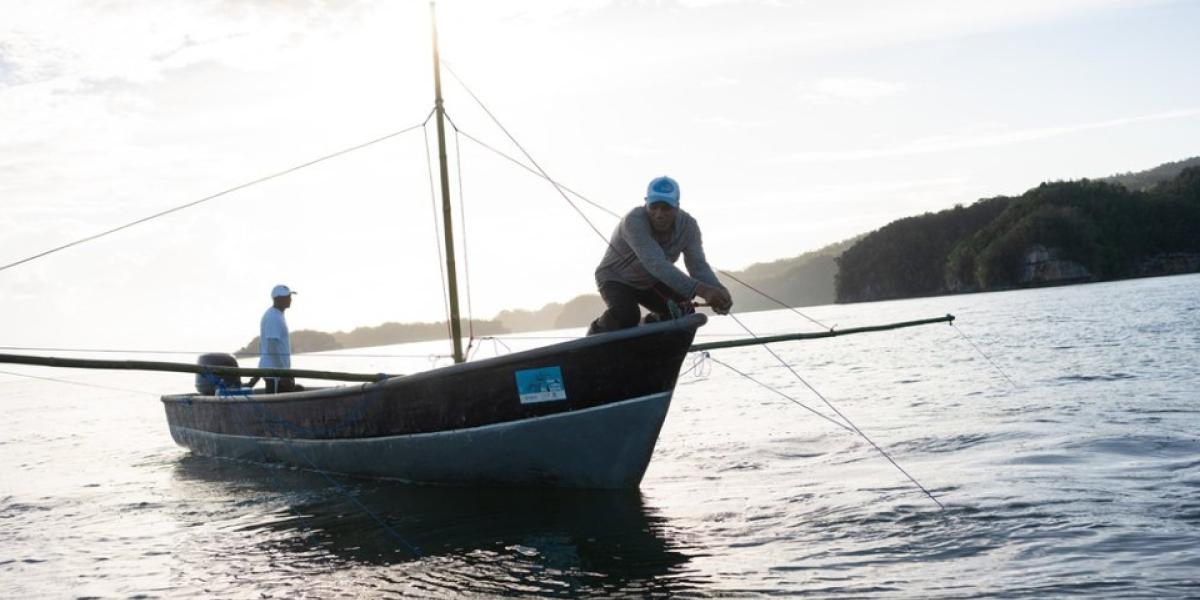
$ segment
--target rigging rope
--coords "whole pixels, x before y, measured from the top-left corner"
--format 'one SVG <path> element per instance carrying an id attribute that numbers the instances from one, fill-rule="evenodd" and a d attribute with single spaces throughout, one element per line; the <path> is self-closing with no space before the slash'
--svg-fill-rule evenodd
<path id="1" fill-rule="evenodd" d="M 826 330 L 833 331 L 834 327 L 825 324 L 797 309 L 741 280 L 727 271 L 718 269 L 718 272 L 729 277 L 738 283 L 755 292 L 773 302 Z"/>
<path id="2" fill-rule="evenodd" d="M 451 74 L 454 78 L 508 138 L 525 156 L 543 177 L 553 185 L 555 189 L 586 223 L 605 243 L 610 245 L 607 238 L 569 197 L 559 185 L 556 180 L 552 179 L 536 160 L 525 149 L 465 83 L 449 65 L 442 61 L 441 63 Z"/>
<path id="3" fill-rule="evenodd" d="M 455 151 L 456 171 L 458 182 L 460 206 L 460 226 L 462 233 L 463 257 L 466 294 L 468 313 L 469 339 L 468 350 L 475 340 L 473 328 L 473 309 L 472 304 L 469 261 L 470 254 L 468 249 L 465 207 L 465 195 L 463 183 L 461 164 L 461 146 L 458 127 L 446 116 L 455 132 Z"/>
<path id="4" fill-rule="evenodd" d="M 866 441 L 881 455 L 903 474 L 941 509 L 945 510 L 945 506 L 930 492 L 884 450 L 869 437 L 851 420 L 820 392 L 801 376 L 797 371 L 772 349 L 767 344 L 760 346 L 771 354 L 777 361 L 787 369 L 804 385 L 817 396 L 862 438 Z M 728 315 L 753 337 L 758 337 L 739 319 L 732 314 Z"/>
<path id="5" fill-rule="evenodd" d="M 773 387 L 736 368 L 729 364 L 713 357 L 706 351 L 702 353 L 707 359 L 721 365 L 739 375 L 796 404 L 827 421 L 846 431 L 854 433 L 848 426 L 809 406 Z"/>
<path id="6" fill-rule="evenodd" d="M 584 202 L 602 211 L 615 218 L 619 219 L 620 215 L 598 203 L 591 200 L 561 183 L 552 179 L 543 172 L 539 172 L 531 168 L 515 158 L 505 153 L 482 141 L 466 132 L 460 132 L 463 136 L 484 148 L 506 159 L 529 172 L 548 181 L 562 192 L 564 190 Z M 828 330 L 832 330 L 833 328 L 810 316 L 790 305 L 772 296 L 735 276 L 731 273 L 727 271 L 718 269 L 718 272 L 726 276 L 750 290 L 758 294 L 772 302 L 800 316 L 822 328 Z M 584 217 L 594 231 L 596 227 Z M 602 239 L 607 243 L 608 239 L 601 235 Z M 497 122 L 497 126 L 504 127 Z M 465 83 L 462 87 L 466 88 Z M 452 70 L 450 72 L 454 74 Z"/>
<path id="7" fill-rule="evenodd" d="M 79 348 L 42 347 L 0 346 L 0 350 L 13 351 L 67 352 L 80 353 L 112 353 L 135 354 L 177 354 L 186 355 L 203 354 L 211 351 L 192 351 L 178 350 L 174 351 L 162 350 L 147 350 L 103 349 Z"/>
<path id="8" fill-rule="evenodd" d="M 438 224 L 438 214 L 431 153 L 429 149 L 428 127 L 423 124 L 424 143 L 427 160 L 427 166 L 429 177 L 435 244 L 437 248 L 439 270 L 444 307 L 446 316 L 447 338 L 453 342 L 453 333 L 448 296 L 448 290 L 442 250 L 442 239 Z"/>
<path id="9" fill-rule="evenodd" d="M 1011 378 L 987 355 L 963 332 L 959 328 L 954 327 L 955 331 L 967 342 L 981 356 L 1011 385 L 1014 390 L 1019 390 L 1019 388 Z"/>
<path id="10" fill-rule="evenodd" d="M 558 182 L 551 178 L 546 172 L 494 115 L 448 64 L 441 62 L 454 78 L 509 139 L 525 156 L 543 178 L 550 182 L 558 192 L 600 238 L 611 247 L 611 243 L 568 196 Z M 941 509 L 945 508 L 941 502 L 860 429 L 825 397 L 802 377 L 785 361 L 776 353 L 767 346 L 762 346 L 769 352 L 798 379 L 815 394 L 848 425 L 915 485 Z M 778 303 L 826 329 L 833 329 L 776 299 L 754 288 L 737 278 L 730 276 L 736 281 L 769 299 Z M 735 316 L 731 312 L 728 316 L 734 320 L 753 337 L 758 337 Z"/>
<path id="11" fill-rule="evenodd" d="M 213 350 L 163 350 L 75 348 L 0 346 L 0 350 L 9 351 L 90 353 L 139 354 L 194 355 L 209 353 Z M 379 354 L 345 353 L 323 355 L 310 352 L 293 352 L 293 357 L 302 355 L 309 359 L 368 358 L 426 358 L 433 357 L 444 358 L 452 356 L 433 353 L 411 354 Z M 432 340 L 410 340 L 397 342 L 396 344 L 418 343 Z M 312 352 L 341 352 L 338 350 L 322 350 Z M 256 357 L 258 353 L 246 357 L 248 358 Z"/>
<path id="12" fill-rule="evenodd" d="M 135 226 L 215 199 L 223 196 L 294 172 L 325 161 L 387 140 L 416 129 L 425 126 L 433 112 L 421 124 L 412 126 L 351 147 L 340 150 L 287 169 L 241 184 L 210 195 L 136 220 L 114 228 L 76 240 L 8 264 L 0 267 L 2 271 L 49 255 Z"/>
<path id="13" fill-rule="evenodd" d="M 461 135 L 474 142 L 478 145 L 490 151 L 520 167 L 535 176 L 545 179 L 545 176 L 534 169 L 526 165 L 519 160 L 486 143 L 465 131 L 461 131 Z M 606 207 L 591 200 L 579 193 L 573 190 L 560 182 L 552 182 L 584 202 L 606 213 L 615 218 L 620 218 L 620 215 L 614 212 Z"/>
<path id="14" fill-rule="evenodd" d="M 0 374 L 8 375 L 51 382 L 105 390 L 148 395 L 157 397 L 161 394 L 140 390 L 113 387 L 74 381 L 70 380 L 40 376 L 23 373 L 4 370 L 0 370 Z"/>

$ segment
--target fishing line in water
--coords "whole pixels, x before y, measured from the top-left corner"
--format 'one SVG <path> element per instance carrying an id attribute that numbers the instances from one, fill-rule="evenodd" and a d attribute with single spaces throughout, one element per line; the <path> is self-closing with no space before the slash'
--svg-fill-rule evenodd
<path id="1" fill-rule="evenodd" d="M 337 151 L 281 171 L 238 185 L 210 195 L 136 220 L 114 228 L 64 244 L 0 267 L 2 271 L 46 256 L 138 225 L 206 202 L 226 195 L 291 173 L 325 161 L 384 141 L 424 126 L 433 114 L 432 110 L 422 123 L 380 137 L 354 146 Z"/>
<path id="2" fill-rule="evenodd" d="M 1016 383 L 986 354 L 968 336 L 952 323 L 950 323 L 951 327 L 982 357 L 1011 385 L 1014 390 L 1020 390 Z"/>
<path id="3" fill-rule="evenodd" d="M 708 352 L 700 352 L 698 353 L 693 353 L 692 366 L 680 373 L 680 377 L 695 371 L 695 377 L 700 378 L 707 378 L 711 373 L 710 359 L 711 357 Z"/>
<path id="4" fill-rule="evenodd" d="M 157 397 L 161 394 L 147 391 L 113 387 L 62 379 L 49 377 L 40 376 L 4 370 L 0 370 L 0 374 L 8 375 L 57 383 L 105 390 L 148 395 Z"/>
<path id="5" fill-rule="evenodd" d="M 718 359 L 711 357 L 708 352 L 703 352 L 706 358 L 720 365 L 776 394 L 805 409 L 838 427 L 849 432 L 854 433 L 848 426 L 809 406 L 778 389 L 764 382 L 763 382 L 727 363 Z"/>
<path id="6" fill-rule="evenodd" d="M 868 436 L 851 420 L 844 414 L 827 398 L 798 373 L 792 366 L 767 345 L 763 343 L 761 347 L 771 354 L 776 360 L 793 374 L 798 380 L 818 397 L 851 428 L 906 477 L 941 509 L 945 511 L 945 506 L 914 477 Z M 751 337 L 759 337 L 739 319 L 731 313 L 727 315 L 740 325 Z"/>

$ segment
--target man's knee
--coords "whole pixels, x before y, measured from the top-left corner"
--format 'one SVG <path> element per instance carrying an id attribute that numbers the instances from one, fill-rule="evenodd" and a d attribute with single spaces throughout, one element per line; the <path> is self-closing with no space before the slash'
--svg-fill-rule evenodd
<path id="1" fill-rule="evenodd" d="M 622 329 L 637 326 L 641 317 L 641 312 L 639 308 L 636 304 L 614 307 L 612 310 L 612 315 L 618 327 Z"/>
<path id="2" fill-rule="evenodd" d="M 284 377 L 280 378 L 264 378 L 266 388 L 265 393 L 270 394 L 300 391 L 302 387 L 295 384 L 295 379 L 290 377 Z"/>
<path id="3" fill-rule="evenodd" d="M 638 324 L 640 317 L 640 310 L 636 304 L 631 307 L 625 306 L 613 306 L 608 308 L 603 315 L 592 322 L 587 331 L 587 336 L 633 327 Z"/>

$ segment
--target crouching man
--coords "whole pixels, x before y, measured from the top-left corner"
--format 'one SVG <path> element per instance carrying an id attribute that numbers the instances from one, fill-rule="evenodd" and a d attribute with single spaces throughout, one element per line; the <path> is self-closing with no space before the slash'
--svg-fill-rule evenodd
<path id="1" fill-rule="evenodd" d="M 589 326 L 588 335 L 628 328 L 638 324 L 641 316 L 640 305 L 648 308 L 647 322 L 671 319 L 693 311 L 692 298 L 701 297 L 717 314 L 727 314 L 733 305 L 730 294 L 717 278 L 705 258 L 698 222 L 679 207 L 680 191 L 676 180 L 663 176 L 650 182 L 644 204 L 633 209 L 623 217 L 610 239 L 609 247 L 595 273 L 600 294 L 608 309 Z M 681 255 L 685 258 L 686 274 L 674 265 Z"/>

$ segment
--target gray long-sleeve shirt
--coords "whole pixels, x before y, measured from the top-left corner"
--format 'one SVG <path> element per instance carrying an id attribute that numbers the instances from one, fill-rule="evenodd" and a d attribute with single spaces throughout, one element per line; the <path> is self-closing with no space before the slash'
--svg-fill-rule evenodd
<path id="1" fill-rule="evenodd" d="M 610 281 L 617 281 L 639 289 L 649 289 L 660 281 L 685 298 L 693 298 L 699 281 L 723 288 L 707 261 L 703 250 L 700 229 L 696 220 L 683 210 L 679 210 L 669 239 L 664 243 L 656 240 L 647 209 L 639 205 L 623 217 L 611 236 L 609 247 L 595 273 L 597 285 Z M 674 265 L 682 253 L 688 273 L 686 274 Z"/>

